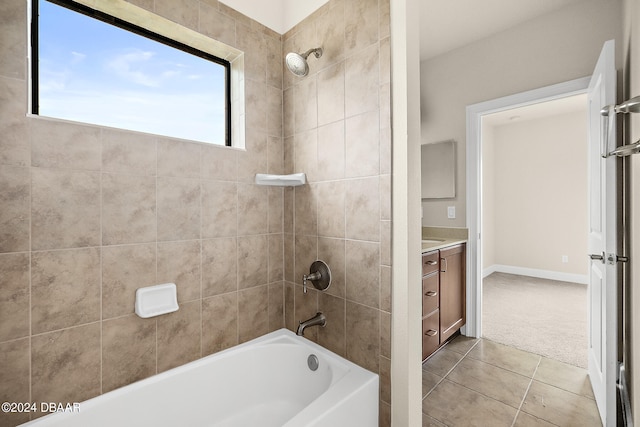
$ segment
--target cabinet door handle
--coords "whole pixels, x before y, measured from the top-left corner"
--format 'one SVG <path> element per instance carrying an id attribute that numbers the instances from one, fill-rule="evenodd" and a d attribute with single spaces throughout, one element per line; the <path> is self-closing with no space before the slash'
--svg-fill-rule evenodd
<path id="1" fill-rule="evenodd" d="M 443 265 L 443 267 L 440 271 L 444 273 L 445 272 L 447 271 L 447 259 L 445 258 L 441 258 L 441 265 Z"/>
<path id="2" fill-rule="evenodd" d="M 437 261 L 433 260 L 428 260 L 430 261 L 426 261 L 425 264 L 428 265 L 432 266 L 437 264 Z"/>
<path id="3" fill-rule="evenodd" d="M 437 296 L 438 292 L 436 291 L 429 291 L 425 293 L 426 296 L 433 297 Z"/>
<path id="4" fill-rule="evenodd" d="M 427 330 L 424 334 L 430 337 L 432 337 L 438 334 L 438 331 L 431 329 Z"/>

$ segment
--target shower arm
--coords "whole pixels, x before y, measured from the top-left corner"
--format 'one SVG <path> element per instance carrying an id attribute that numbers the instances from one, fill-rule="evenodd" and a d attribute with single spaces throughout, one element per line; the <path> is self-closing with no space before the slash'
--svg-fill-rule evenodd
<path id="1" fill-rule="evenodd" d="M 323 51 L 321 47 L 317 48 L 313 48 L 300 55 L 306 60 L 307 59 L 309 55 L 313 53 L 314 54 L 316 58 L 320 58 L 322 55 Z"/>

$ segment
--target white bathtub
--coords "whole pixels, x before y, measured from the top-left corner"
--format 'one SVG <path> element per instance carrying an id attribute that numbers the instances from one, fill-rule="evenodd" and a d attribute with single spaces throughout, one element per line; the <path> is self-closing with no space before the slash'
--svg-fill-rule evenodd
<path id="1" fill-rule="evenodd" d="M 343 426 L 378 427 L 378 376 L 309 341 L 284 328 L 264 336 L 80 403 L 79 411 L 55 413 L 22 425 L 37 427 L 111 427 L 115 426 L 158 427 L 233 427 L 290 427 L 317 426 L 338 427 Z M 309 368 L 307 358 L 313 353 L 320 363 L 314 372 Z"/>

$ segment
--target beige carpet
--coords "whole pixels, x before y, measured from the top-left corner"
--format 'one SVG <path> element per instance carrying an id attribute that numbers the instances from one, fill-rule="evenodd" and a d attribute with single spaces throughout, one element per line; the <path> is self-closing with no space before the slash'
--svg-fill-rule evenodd
<path id="1" fill-rule="evenodd" d="M 583 368 L 587 368 L 587 285 L 494 272 L 483 280 L 483 337 L 493 341 L 531 352 Z"/>

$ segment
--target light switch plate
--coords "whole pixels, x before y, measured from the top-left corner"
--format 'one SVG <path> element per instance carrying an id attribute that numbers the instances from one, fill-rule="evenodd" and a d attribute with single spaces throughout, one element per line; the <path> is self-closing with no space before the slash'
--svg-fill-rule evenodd
<path id="1" fill-rule="evenodd" d="M 447 214 L 449 219 L 456 219 L 455 206 L 448 206 L 447 209 Z"/>

